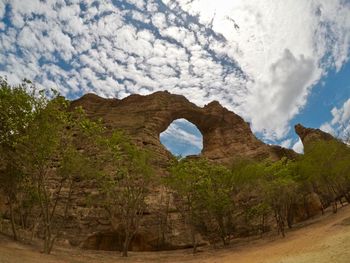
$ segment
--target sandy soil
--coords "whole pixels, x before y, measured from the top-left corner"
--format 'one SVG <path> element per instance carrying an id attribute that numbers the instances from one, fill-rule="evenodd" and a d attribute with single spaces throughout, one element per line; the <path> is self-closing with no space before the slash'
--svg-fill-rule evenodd
<path id="1" fill-rule="evenodd" d="M 297 226 L 294 230 L 287 232 L 287 237 L 283 239 L 277 236 L 267 237 L 257 240 L 245 239 L 235 243 L 228 248 L 215 250 L 211 248 L 201 248 L 202 252 L 192 256 L 191 250 L 186 250 L 155 252 L 131 252 L 129 258 L 124 259 L 120 257 L 119 253 L 114 252 L 86 251 L 78 249 L 55 248 L 52 255 L 45 255 L 40 253 L 40 248 L 32 245 L 27 245 L 13 241 L 5 236 L 0 235 L 0 263 L 35 263 L 39 262 L 58 263 L 69 262 L 73 263 L 118 262 L 155 262 L 192 263 L 196 262 L 211 263 L 304 263 L 314 262 L 321 263 L 331 262 L 334 263 L 350 263 L 350 205 L 339 210 L 337 214 L 328 213 L 313 220 L 303 223 L 303 226 Z"/>

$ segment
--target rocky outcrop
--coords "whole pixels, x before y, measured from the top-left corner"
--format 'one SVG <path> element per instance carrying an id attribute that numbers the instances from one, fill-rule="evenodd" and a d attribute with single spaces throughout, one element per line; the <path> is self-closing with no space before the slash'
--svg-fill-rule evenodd
<path id="1" fill-rule="evenodd" d="M 291 158 L 297 156 L 294 151 L 277 146 L 270 146 L 257 139 L 251 131 L 249 124 L 236 114 L 228 110 L 215 101 L 208 104 L 203 107 L 199 107 L 188 101 L 185 97 L 164 92 L 157 92 L 147 96 L 133 95 L 121 100 L 115 99 L 105 99 L 93 94 L 87 94 L 71 103 L 72 108 L 80 106 L 84 109 L 88 117 L 95 119 L 102 119 L 109 131 L 121 130 L 130 136 L 135 143 L 142 147 L 146 148 L 152 152 L 152 163 L 160 177 L 166 175 L 166 168 L 172 156 L 160 142 L 159 135 L 176 119 L 183 118 L 196 125 L 203 136 L 203 148 L 201 155 L 213 161 L 228 164 L 235 158 L 248 158 L 256 160 L 260 160 L 269 158 L 275 160 L 279 159 L 284 156 Z M 120 248 L 121 237 L 119 233 L 112 232 L 103 209 L 99 207 L 91 207 L 87 205 L 86 197 L 97 191 L 93 183 L 81 181 L 77 183 L 78 189 L 72 197 L 72 223 L 67 225 L 65 238 L 72 244 L 91 249 L 104 249 L 111 250 Z M 171 198 L 164 187 L 154 185 L 148 199 L 150 206 L 143 219 L 143 226 L 131 244 L 131 250 L 146 250 L 171 249 L 188 247 L 191 243 L 191 238 L 181 217 L 174 207 L 171 201 L 166 220 L 171 227 L 162 227 L 165 198 Z M 198 237 L 199 242 L 204 244 L 206 241 Z"/>
<path id="2" fill-rule="evenodd" d="M 296 124 L 298 125 L 295 125 L 295 131 L 298 135 L 302 141 L 304 145 L 314 141 L 321 140 L 325 140 L 327 141 L 336 139 L 332 136 L 332 135 L 323 131 L 319 129 L 309 128 L 307 128 L 300 124 Z"/>
<path id="3" fill-rule="evenodd" d="M 308 149 L 314 142 L 321 141 L 326 141 L 337 140 L 332 135 L 323 131 L 319 129 L 311 128 L 307 128 L 300 124 L 296 124 L 298 125 L 295 125 L 295 131 L 298 135 L 302 142 L 304 146 L 304 150 L 306 153 Z"/>
<path id="4" fill-rule="evenodd" d="M 147 96 L 133 95 L 121 100 L 115 99 L 105 99 L 92 94 L 85 95 L 79 99 L 71 102 L 71 108 L 82 106 L 89 118 L 102 120 L 109 131 L 121 130 L 128 134 L 136 144 L 149 150 L 152 154 L 152 163 L 159 176 L 166 176 L 166 168 L 172 156 L 160 142 L 159 135 L 176 119 L 183 118 L 196 125 L 203 136 L 203 148 L 201 155 L 213 161 L 228 164 L 235 158 L 247 158 L 257 160 L 269 159 L 277 160 L 283 157 L 293 158 L 297 155 L 294 151 L 277 146 L 272 146 L 265 144 L 254 136 L 248 123 L 244 121 L 241 117 L 225 108 L 215 101 L 208 104 L 203 107 L 199 107 L 188 101 L 185 97 L 164 92 L 157 92 Z M 121 246 L 122 231 L 112 231 L 106 211 L 98 205 L 91 205 L 88 200 L 94 198 L 98 199 L 99 194 L 94 181 L 84 180 L 78 180 L 71 196 L 69 215 L 69 221 L 60 226 L 64 229 L 62 237 L 66 243 L 88 249 L 118 250 Z M 149 207 L 144 215 L 141 229 L 137 234 L 131 244 L 131 249 L 139 251 L 150 250 L 184 248 L 191 245 L 191 237 L 181 216 L 176 210 L 171 195 L 165 187 L 158 185 L 153 185 L 148 198 Z M 197 239 L 200 245 L 207 241 L 198 236 Z M 58 184 L 52 175 L 52 185 Z M 168 213 L 164 215 L 166 205 Z M 62 189 L 63 193 L 69 189 Z"/>
<path id="5" fill-rule="evenodd" d="M 155 155 L 155 162 L 156 166 L 164 167 L 172 156 L 159 141 L 159 134 L 168 128 L 168 127 L 174 120 L 183 118 L 197 126 L 203 136 L 203 149 L 201 155 L 211 160 L 226 163 L 230 162 L 232 159 L 240 157 L 258 160 L 270 158 L 274 160 L 279 159 L 284 156 L 292 158 L 295 154 L 293 151 L 277 146 L 266 145 L 255 137 L 250 128 L 249 124 L 236 114 L 221 106 L 219 102 L 214 101 L 201 108 L 190 102 L 183 96 L 171 94 L 167 91 L 163 92 L 157 92 L 146 96 L 136 95 L 132 95 L 122 100 L 114 99 L 104 99 L 92 94 L 88 94 L 73 102 L 71 107 L 82 106 L 90 117 L 95 118 L 102 118 L 109 129 L 121 129 L 131 136 L 136 143 L 151 150 Z"/>

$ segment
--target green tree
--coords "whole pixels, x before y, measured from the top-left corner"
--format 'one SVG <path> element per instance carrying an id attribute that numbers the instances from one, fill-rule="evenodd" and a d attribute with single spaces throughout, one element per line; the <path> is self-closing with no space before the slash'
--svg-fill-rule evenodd
<path id="1" fill-rule="evenodd" d="M 220 237 L 224 245 L 229 244 L 229 234 L 233 231 L 234 227 L 232 216 L 234 208 L 234 201 L 233 196 L 235 187 L 234 182 L 234 178 L 228 169 L 224 166 L 203 161 L 202 160 L 201 166 L 204 170 L 203 177 L 199 184 L 198 189 L 200 196 L 199 202 L 200 202 L 201 211 L 207 215 L 207 221 L 209 220 L 213 227 L 212 228 L 215 233 Z"/>
<path id="2" fill-rule="evenodd" d="M 260 231 L 261 236 L 268 228 L 267 224 L 268 218 L 271 213 L 270 205 L 266 202 L 264 184 L 266 162 L 255 162 L 251 160 L 237 159 L 232 162 L 230 167 L 230 171 L 233 177 L 234 186 L 234 197 L 237 201 L 236 208 L 237 212 L 244 216 L 244 221 L 249 230 Z"/>
<path id="3" fill-rule="evenodd" d="M 105 165 L 103 174 L 100 174 L 99 181 L 100 190 L 103 194 L 103 204 L 107 212 L 112 226 L 115 231 L 122 230 L 124 240 L 122 250 L 122 256 L 128 256 L 128 252 L 132 239 L 139 229 L 142 218 L 147 207 L 146 199 L 154 173 L 150 165 L 149 158 L 149 153 L 133 144 L 127 136 L 121 132 L 114 132 L 111 137 L 105 139 L 103 142 L 106 149 L 104 152 Z"/>
<path id="4" fill-rule="evenodd" d="M 293 177 L 293 166 L 291 162 L 286 160 L 286 158 L 268 165 L 265 169 L 265 181 L 264 185 L 265 191 L 264 195 L 267 203 L 268 203 L 273 211 L 279 234 L 280 232 L 284 238 L 285 234 L 285 225 L 287 222 L 288 227 L 292 227 L 294 214 L 294 209 L 296 202 L 297 195 L 296 195 L 298 186 L 296 182 Z"/>
<path id="5" fill-rule="evenodd" d="M 33 118 L 34 114 L 33 110 L 34 104 L 34 88 L 29 81 L 23 81 L 20 85 L 14 86 L 9 85 L 5 78 L 0 77 L 0 188 L 6 197 L 10 212 L 11 225 L 14 239 L 17 240 L 18 236 L 16 229 L 14 209 L 15 205 L 18 200 L 18 195 L 23 186 L 23 173 L 19 165 L 19 161 L 17 151 L 17 146 L 23 139 L 26 129 Z"/>
<path id="6" fill-rule="evenodd" d="M 200 201 L 201 201 L 200 188 L 201 182 L 205 175 L 205 168 L 206 162 L 202 160 L 189 160 L 186 159 L 178 161 L 176 159 L 170 168 L 170 176 L 166 180 L 167 186 L 173 191 L 175 198 L 175 204 L 182 215 L 186 224 L 189 228 L 192 241 L 193 253 L 196 253 L 197 247 L 197 241 L 196 239 L 197 229 L 200 219 L 201 206 Z"/>
<path id="7" fill-rule="evenodd" d="M 349 202 L 350 200 L 350 183 L 349 179 L 350 169 L 350 150 L 348 146 L 337 140 L 333 140 L 329 141 L 317 141 L 310 145 L 305 155 L 301 157 L 299 161 L 300 171 L 303 177 L 307 179 L 312 185 L 315 192 L 320 195 L 325 206 L 332 205 L 334 214 L 337 210 L 337 200 L 343 197 Z"/>
<path id="8" fill-rule="evenodd" d="M 56 95 L 52 100 L 48 100 L 43 92 L 35 101 L 34 110 L 35 116 L 26 129 L 25 136 L 18 148 L 22 166 L 26 176 L 28 178 L 37 197 L 41 215 L 40 219 L 41 225 L 44 230 L 44 253 L 50 253 L 56 240 L 60 234 L 60 229 L 66 220 L 75 178 L 89 172 L 91 166 L 87 156 L 79 152 L 76 148 L 75 138 L 84 132 L 83 125 L 85 117 L 81 109 L 71 110 L 68 109 L 69 103 L 62 97 Z M 62 190 L 68 188 L 68 192 Z"/>

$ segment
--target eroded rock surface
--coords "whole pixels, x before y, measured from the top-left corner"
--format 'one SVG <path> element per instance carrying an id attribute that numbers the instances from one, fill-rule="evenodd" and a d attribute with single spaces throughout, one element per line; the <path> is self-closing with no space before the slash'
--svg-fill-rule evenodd
<path id="1" fill-rule="evenodd" d="M 147 96 L 136 95 L 132 95 L 122 100 L 112 99 L 104 99 L 92 94 L 88 94 L 73 102 L 71 106 L 82 106 L 90 117 L 95 118 L 102 118 L 109 129 L 122 129 L 133 138 L 136 143 L 151 150 L 156 156 L 156 165 L 164 167 L 171 156 L 171 155 L 160 142 L 159 138 L 159 134 L 168 128 L 168 127 L 174 120 L 183 118 L 196 125 L 203 136 L 203 149 L 201 155 L 209 159 L 224 163 L 228 163 L 233 159 L 238 157 L 249 158 L 259 160 L 270 158 L 274 160 L 279 159 L 284 156 L 291 157 L 296 156 L 293 151 L 277 146 L 269 146 L 257 139 L 251 131 L 249 124 L 236 114 L 221 106 L 219 102 L 214 101 L 201 108 L 190 102 L 183 96 L 171 94 L 166 92 L 157 92 Z"/>

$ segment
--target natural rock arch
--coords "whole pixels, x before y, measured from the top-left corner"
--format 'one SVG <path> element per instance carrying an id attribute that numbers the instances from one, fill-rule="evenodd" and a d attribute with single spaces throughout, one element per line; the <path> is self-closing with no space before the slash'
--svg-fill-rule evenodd
<path id="1" fill-rule="evenodd" d="M 255 159 L 263 159 L 267 158 L 278 159 L 283 156 L 293 156 L 295 153 L 293 151 L 276 146 L 267 145 L 257 139 L 251 131 L 249 124 L 236 114 L 221 106 L 219 102 L 215 101 L 208 104 L 203 107 L 199 107 L 187 100 L 184 96 L 171 94 L 167 91 L 163 92 L 158 92 L 145 96 L 138 95 L 134 94 L 121 100 L 115 99 L 104 99 L 93 94 L 87 94 L 72 103 L 72 107 L 78 106 L 82 106 L 90 117 L 95 118 L 102 118 L 109 129 L 121 129 L 131 136 L 136 143 L 151 150 L 154 154 L 154 161 L 158 167 L 165 166 L 172 157 L 171 155 L 160 142 L 159 134 L 165 130 L 174 120 L 183 118 L 197 126 L 203 136 L 203 145 L 202 156 L 220 162 L 229 162 L 234 158 L 241 157 Z"/>

